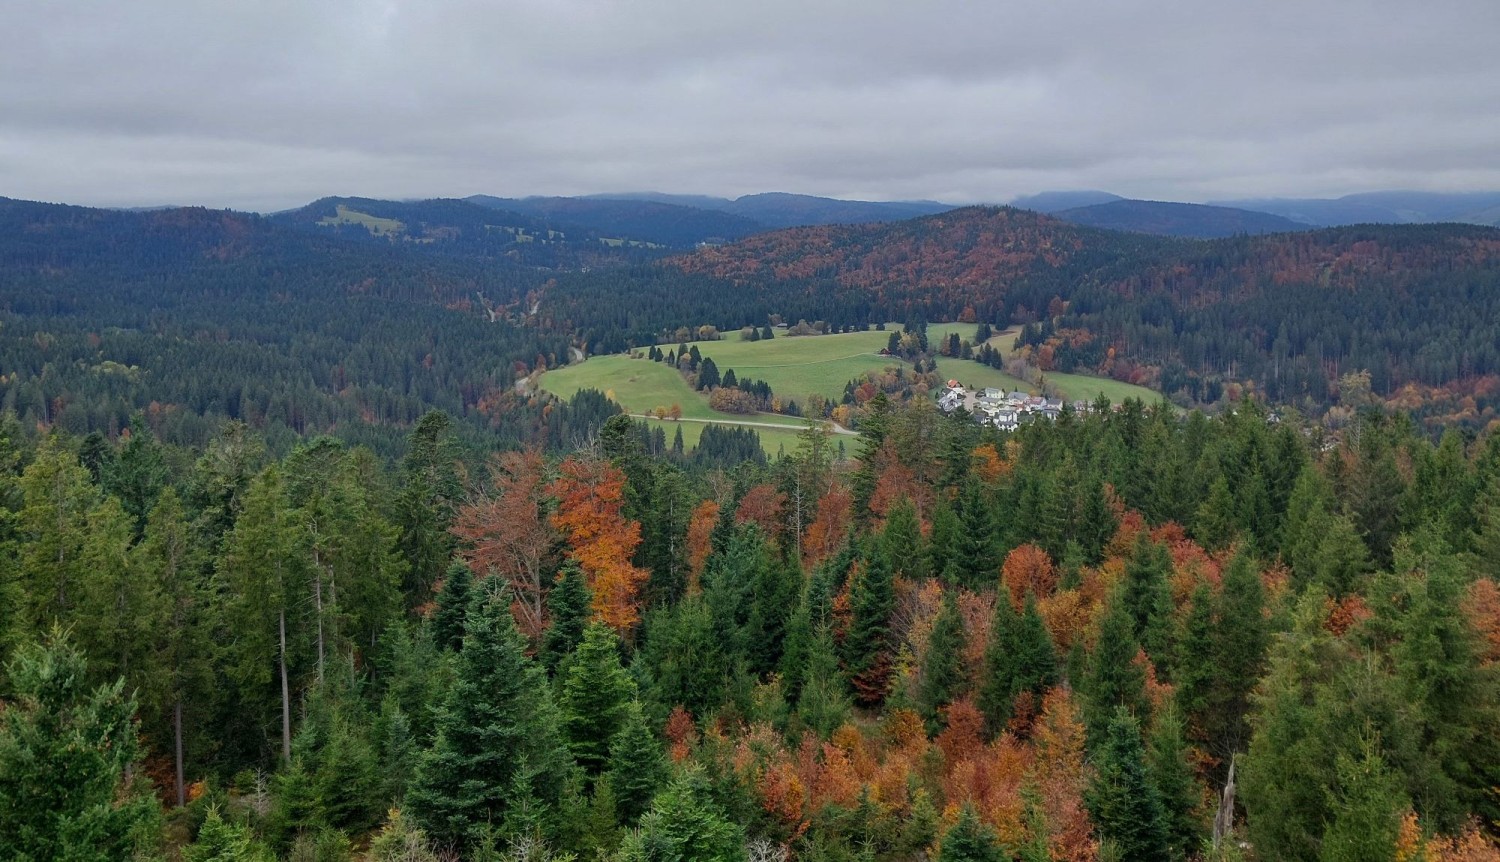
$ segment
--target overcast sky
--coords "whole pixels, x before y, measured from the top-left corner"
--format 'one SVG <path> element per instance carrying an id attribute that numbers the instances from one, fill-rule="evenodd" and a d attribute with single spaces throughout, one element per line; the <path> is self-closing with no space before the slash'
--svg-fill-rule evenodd
<path id="1" fill-rule="evenodd" d="M 1454 191 L 1500 189 L 1500 3 L 1495 0 L 1297 0 L 1141 2 L 1110 0 L 835 2 L 824 0 L 485 1 L 189 0 L 17 0 L 6 5 L 0 33 L 0 196 L 100 205 L 198 204 L 274 211 L 330 194 L 384 197 L 558 194 L 651 190 L 731 196 L 773 190 L 853 198 L 999 202 L 1041 190 L 1099 188 L 1134 197 L 1192 201 L 1250 196 L 1328 196 L 1390 188 Z"/>

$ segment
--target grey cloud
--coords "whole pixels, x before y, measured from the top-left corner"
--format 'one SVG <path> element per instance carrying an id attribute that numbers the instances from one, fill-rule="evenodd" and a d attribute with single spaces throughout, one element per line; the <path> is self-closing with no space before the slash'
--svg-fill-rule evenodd
<path id="1" fill-rule="evenodd" d="M 1025 0 L 1007 3 L 770 0 L 732 5 L 689 0 L 412 0 L 231 3 L 141 0 L 133 3 L 15 4 L 0 35 L 0 195 L 111 205 L 174 202 L 275 210 L 330 193 L 386 196 L 567 194 L 646 189 L 732 195 L 767 190 L 864 197 L 996 201 L 1047 188 L 1107 188 L 1127 195 L 1195 200 L 1252 195 L 1324 195 L 1393 187 L 1445 190 L 1500 187 L 1492 142 L 1500 138 L 1499 5 L 1490 0 L 1230 3 L 1177 0 Z"/>

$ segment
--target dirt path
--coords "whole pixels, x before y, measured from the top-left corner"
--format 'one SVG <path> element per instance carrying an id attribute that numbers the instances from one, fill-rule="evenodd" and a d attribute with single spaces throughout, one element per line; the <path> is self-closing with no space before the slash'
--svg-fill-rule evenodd
<path id="1" fill-rule="evenodd" d="M 694 418 L 683 417 L 677 420 L 663 420 L 667 421 L 694 422 L 700 423 L 744 426 L 789 431 L 800 431 L 800 427 L 791 425 L 740 420 L 729 420 Z M 828 422 L 836 435 L 858 436 L 858 432 L 844 428 L 836 423 Z M 631 413 L 632 418 L 653 419 L 658 418 L 653 414 Z"/>

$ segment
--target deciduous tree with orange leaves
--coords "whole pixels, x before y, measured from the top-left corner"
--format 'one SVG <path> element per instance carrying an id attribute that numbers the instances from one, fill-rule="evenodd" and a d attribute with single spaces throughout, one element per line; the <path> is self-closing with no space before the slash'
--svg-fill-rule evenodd
<path id="1" fill-rule="evenodd" d="M 1052 560 L 1046 551 L 1036 545 L 1028 543 L 1017 547 L 1008 554 L 1002 566 L 1002 581 L 1015 608 L 1019 611 L 1029 590 L 1042 600 L 1051 596 L 1056 586 L 1057 576 Z"/>
<path id="2" fill-rule="evenodd" d="M 570 457 L 561 464 L 559 477 L 548 487 L 559 503 L 551 519 L 552 524 L 566 535 L 570 555 L 584 571 L 591 591 L 594 617 L 625 634 L 639 621 L 639 591 L 649 572 L 632 564 L 631 559 L 641 540 L 641 524 L 624 518 L 623 511 L 625 474 L 604 459 L 588 457 Z"/>
<path id="3" fill-rule="evenodd" d="M 694 509 L 688 522 L 686 541 L 686 550 L 689 569 L 688 594 L 697 594 L 701 588 L 701 577 L 712 548 L 712 533 L 717 523 L 720 510 L 719 504 L 711 500 L 703 500 Z"/>
<path id="4" fill-rule="evenodd" d="M 469 502 L 459 510 L 451 531 L 465 544 L 461 554 L 477 577 L 496 575 L 504 578 L 511 588 L 518 628 L 534 641 L 545 628 L 545 575 L 550 569 L 558 538 L 546 515 L 546 466 L 539 447 L 496 455 L 489 460 L 489 483 L 471 489 Z"/>

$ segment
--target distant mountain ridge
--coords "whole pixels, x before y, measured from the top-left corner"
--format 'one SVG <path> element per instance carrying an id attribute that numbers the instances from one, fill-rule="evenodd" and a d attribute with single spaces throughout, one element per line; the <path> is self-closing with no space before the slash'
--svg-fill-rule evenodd
<path id="1" fill-rule="evenodd" d="M 1008 205 L 1016 208 L 1051 214 L 1056 212 L 1124 200 L 1121 196 L 1108 192 L 1092 190 L 1082 191 L 1050 191 L 1016 198 L 1010 201 Z"/>
<path id="2" fill-rule="evenodd" d="M 817 225 L 890 222 L 948 211 L 956 207 L 933 201 L 870 201 L 846 200 L 780 192 L 752 194 L 733 199 L 696 195 L 679 195 L 650 192 L 590 195 L 583 200 L 639 200 L 719 211 L 751 219 L 768 229 Z"/>
<path id="3" fill-rule="evenodd" d="M 1500 192 L 1446 193 L 1384 191 L 1355 194 L 1333 199 L 1308 199 L 1286 198 L 1252 199 L 1217 202 L 1221 205 L 1270 213 L 1307 224 L 1325 226 L 1367 223 L 1388 223 L 1401 224 L 1447 222 L 1500 226 Z"/>
<path id="4" fill-rule="evenodd" d="M 1247 234 L 1252 235 L 1307 230 L 1312 226 L 1277 215 L 1244 209 L 1186 203 L 1120 199 L 1104 203 L 1053 212 L 1055 217 L 1077 224 L 1093 227 L 1170 236 L 1197 238 L 1219 238 Z"/>
<path id="5" fill-rule="evenodd" d="M 481 206 L 529 215 L 534 217 L 579 225 L 612 237 L 625 237 L 680 248 L 691 247 L 703 242 L 718 243 L 733 241 L 768 229 L 762 222 L 718 209 L 660 201 L 633 199 L 558 197 L 503 198 L 487 195 L 473 195 L 464 200 Z"/>
<path id="6" fill-rule="evenodd" d="M 1500 192 L 1441 193 L 1400 191 L 1382 191 L 1352 194 L 1337 198 L 1252 198 L 1209 201 L 1203 204 L 1136 200 L 1097 190 L 1048 192 L 1014 198 L 1009 205 L 1055 215 L 1085 224 L 1114 229 L 1197 237 L 1225 236 L 1237 232 L 1255 233 L 1360 224 L 1465 223 L 1500 227 Z M 1291 227 L 1213 212 L 1216 208 L 1268 214 L 1295 223 Z M 1220 233 L 1219 225 L 1232 225 L 1235 218 L 1246 224 L 1246 230 Z M 1110 209 L 1079 213 L 1075 211 L 1111 204 L 1120 204 Z M 1157 204 L 1157 212 L 1125 205 Z M 1209 208 L 1195 212 L 1171 207 L 1196 206 Z"/>

